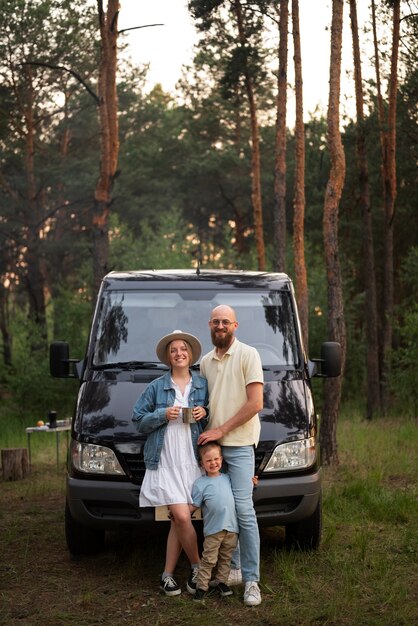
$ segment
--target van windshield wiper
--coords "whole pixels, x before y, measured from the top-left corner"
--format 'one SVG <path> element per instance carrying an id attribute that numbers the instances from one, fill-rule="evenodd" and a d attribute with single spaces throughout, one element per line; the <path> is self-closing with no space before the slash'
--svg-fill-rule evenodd
<path id="1" fill-rule="evenodd" d="M 160 363 L 156 362 L 140 361 L 127 361 L 125 362 L 120 362 L 108 363 L 93 365 L 93 369 L 98 370 L 116 369 L 129 370 L 142 369 L 157 368 L 157 369 L 167 367 Z"/>

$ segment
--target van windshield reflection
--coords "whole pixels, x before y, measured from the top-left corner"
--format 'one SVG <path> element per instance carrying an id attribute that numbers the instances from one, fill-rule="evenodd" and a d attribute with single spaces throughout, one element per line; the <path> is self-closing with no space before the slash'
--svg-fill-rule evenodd
<path id="1" fill-rule="evenodd" d="M 110 369 L 114 368 L 126 370 L 146 369 L 153 368 L 165 367 L 164 365 L 158 362 L 139 361 L 115 362 L 111 362 L 103 363 L 94 365 L 95 369 Z"/>
<path id="2" fill-rule="evenodd" d="M 158 366 L 155 348 L 160 338 L 174 330 L 182 330 L 197 336 L 202 344 L 202 355 L 213 349 L 208 322 L 212 309 L 220 304 L 227 304 L 235 308 L 238 324 L 235 335 L 238 339 L 254 347 L 259 351 L 263 366 L 288 369 L 297 366 L 299 359 L 297 335 L 289 291 L 258 292 L 253 290 L 222 292 L 206 290 L 185 290 L 183 299 L 182 292 L 146 291 L 123 291 L 113 290 L 104 293 L 101 301 L 94 350 L 93 366 L 103 369 L 118 367 L 129 369 Z"/>

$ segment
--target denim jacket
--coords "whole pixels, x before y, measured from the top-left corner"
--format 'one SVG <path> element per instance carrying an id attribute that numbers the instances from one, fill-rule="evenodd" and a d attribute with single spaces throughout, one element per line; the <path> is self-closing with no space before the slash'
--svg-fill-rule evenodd
<path id="1" fill-rule="evenodd" d="M 148 435 L 144 448 L 144 457 L 146 469 L 154 470 L 158 467 L 165 434 L 168 423 L 166 417 L 166 407 L 174 405 L 175 393 L 171 380 L 171 370 L 151 382 L 138 399 L 134 407 L 132 420 L 138 422 L 138 433 Z M 189 406 L 208 406 L 208 391 L 206 379 L 191 371 L 192 380 L 189 398 Z M 207 419 L 205 418 L 195 423 L 190 424 L 191 437 L 196 459 L 198 461 L 197 446 L 197 440 L 207 423 Z"/>

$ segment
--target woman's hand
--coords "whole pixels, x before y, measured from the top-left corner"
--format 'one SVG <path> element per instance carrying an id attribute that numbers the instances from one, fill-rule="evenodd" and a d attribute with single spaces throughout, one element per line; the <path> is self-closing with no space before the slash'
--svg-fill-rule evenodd
<path id="1" fill-rule="evenodd" d="M 168 421 L 172 420 L 176 420 L 179 415 L 180 410 L 180 406 L 170 406 L 172 407 L 167 407 L 166 412 L 166 418 Z"/>
<path id="2" fill-rule="evenodd" d="M 204 407 L 200 406 L 195 406 L 193 409 L 193 416 L 196 421 L 198 421 L 206 417 L 206 411 Z"/>

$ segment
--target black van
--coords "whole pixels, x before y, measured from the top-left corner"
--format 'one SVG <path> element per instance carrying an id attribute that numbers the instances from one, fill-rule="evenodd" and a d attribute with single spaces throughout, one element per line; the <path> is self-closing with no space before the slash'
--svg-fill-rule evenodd
<path id="1" fill-rule="evenodd" d="M 256 472 L 259 478 L 254 500 L 259 526 L 285 526 L 286 543 L 304 549 L 317 548 L 321 534 L 321 475 L 317 437 L 318 427 L 311 387 L 311 376 L 338 376 L 340 372 L 340 345 L 333 342 L 323 343 L 320 360 L 308 360 L 303 346 L 292 282 L 286 274 L 274 273 L 213 270 L 162 270 L 146 271 L 112 272 L 104 277 L 98 297 L 85 356 L 81 361 L 70 359 L 68 342 L 53 342 L 50 347 L 50 372 L 55 377 L 79 377 L 80 384 L 72 425 L 68 464 L 65 522 L 67 546 L 73 555 L 96 552 L 103 546 L 106 530 L 156 523 L 154 508 L 138 508 L 139 493 L 145 469 L 142 454 L 144 438 L 137 433 L 132 417 L 132 406 L 147 384 L 168 369 L 156 359 L 155 348 L 160 337 L 178 328 L 200 337 L 204 353 L 212 349 L 208 324 L 211 311 L 216 305 L 227 304 L 235 309 L 239 325 L 235 336 L 259 350 L 264 370 L 264 407 L 261 413 L 261 436 L 256 452 Z"/>

